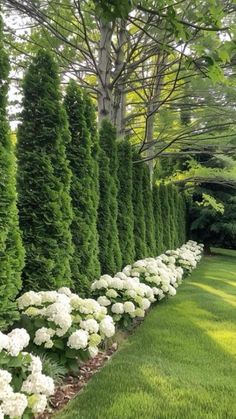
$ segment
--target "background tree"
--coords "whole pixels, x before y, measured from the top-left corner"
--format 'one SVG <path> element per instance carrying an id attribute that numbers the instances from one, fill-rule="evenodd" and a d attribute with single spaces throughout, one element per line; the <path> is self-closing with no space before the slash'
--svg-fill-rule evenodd
<path id="1" fill-rule="evenodd" d="M 19 168 L 18 177 L 20 225 L 23 233 L 23 239 L 26 251 L 26 261 L 23 273 L 24 288 L 37 290 L 44 289 L 54 289 L 66 285 L 71 286 L 71 275 L 70 264 L 73 251 L 70 228 L 72 216 L 70 193 L 71 172 L 69 168 L 69 163 L 66 157 L 66 147 L 70 140 L 70 136 L 65 112 L 62 107 L 57 66 L 49 53 L 40 51 L 33 60 L 26 74 L 24 82 L 24 96 L 22 118 L 22 123 L 19 128 L 17 148 Z"/>
<path id="2" fill-rule="evenodd" d="M 160 192 L 161 209 L 162 213 L 163 233 L 163 243 L 164 251 L 165 251 L 172 248 L 172 242 L 170 220 L 170 210 L 168 194 L 168 189 L 165 184 L 161 183 L 159 189 L 160 187 L 159 194 Z"/>
<path id="3" fill-rule="evenodd" d="M 16 189 L 16 170 L 14 150 L 10 135 L 6 112 L 9 65 L 8 58 L 3 46 L 2 20 L 0 15 L 0 110 L 0 202 L 0 297 L 1 301 L 0 308 L 0 328 L 4 329 L 11 324 L 18 318 L 17 307 L 14 301 L 21 287 L 21 272 L 23 267 L 24 253 L 19 227 L 18 213 L 16 203 L 17 198 Z"/>
<path id="4" fill-rule="evenodd" d="M 109 121 L 103 120 L 99 134 L 101 149 L 99 157 L 99 166 L 100 198 L 98 213 L 99 252 L 102 273 L 108 273 L 113 274 L 121 269 L 122 263 L 122 257 L 119 242 L 119 237 L 117 225 L 118 210 L 117 197 L 118 188 L 117 167 L 117 147 L 115 143 L 115 131 Z"/>
<path id="5" fill-rule="evenodd" d="M 73 212 L 73 220 L 71 226 L 72 236 L 74 247 L 74 252 L 71 264 L 73 286 L 76 291 L 83 295 L 89 292 L 91 282 L 99 272 L 98 248 L 97 235 L 97 209 L 95 204 L 94 189 L 94 160 L 92 156 L 92 138 L 87 126 L 85 114 L 85 103 L 82 90 L 78 87 L 75 81 L 71 81 L 68 85 L 64 102 L 68 117 L 71 140 L 68 144 L 67 149 L 67 154 L 70 164 L 70 168 L 72 172 L 71 193 Z"/>
<path id="6" fill-rule="evenodd" d="M 118 194 L 118 218 L 117 222 L 118 226 L 120 249 L 121 249 L 123 265 L 133 263 L 135 256 L 134 226 L 134 218 L 132 198 L 133 186 L 132 156 L 132 147 L 129 141 L 123 141 L 118 144 L 118 157 L 119 161 L 118 174 L 119 185 Z"/>

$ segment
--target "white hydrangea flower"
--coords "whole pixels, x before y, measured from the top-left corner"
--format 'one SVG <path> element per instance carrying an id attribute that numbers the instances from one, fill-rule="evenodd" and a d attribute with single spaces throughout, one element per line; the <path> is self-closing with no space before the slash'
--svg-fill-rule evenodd
<path id="1" fill-rule="evenodd" d="M 117 298 L 118 296 L 118 294 L 116 290 L 112 289 L 108 289 L 106 293 L 106 296 L 109 298 Z"/>
<path id="2" fill-rule="evenodd" d="M 0 419 L 4 419 L 4 413 L 0 405 Z"/>
<path id="3" fill-rule="evenodd" d="M 41 298 L 42 303 L 52 303 L 56 302 L 58 294 L 57 291 L 41 291 L 37 293 Z"/>
<path id="4" fill-rule="evenodd" d="M 126 280 L 127 276 L 124 272 L 119 272 L 115 274 L 115 277 L 117 277 L 122 280 Z"/>
<path id="5" fill-rule="evenodd" d="M 141 318 L 145 317 L 145 311 L 141 308 L 136 308 L 134 314 L 136 317 L 141 317 Z"/>
<path id="6" fill-rule="evenodd" d="M 82 320 L 80 323 L 80 327 L 90 333 L 97 333 L 99 330 L 99 326 L 98 322 L 94 319 L 88 319 L 86 320 Z"/>
<path id="7" fill-rule="evenodd" d="M 51 339 L 55 334 L 55 330 L 54 330 L 50 328 L 43 327 L 39 329 L 35 332 L 34 343 L 37 345 L 43 345 L 41 344 L 46 343 L 50 341 L 51 341 Z"/>
<path id="8" fill-rule="evenodd" d="M 41 373 L 37 373 L 33 374 L 30 374 L 23 383 L 22 386 L 21 391 L 25 393 L 30 395 L 33 394 L 43 394 L 47 396 L 50 396 L 54 394 L 55 388 L 54 383 L 52 378 Z"/>
<path id="9" fill-rule="evenodd" d="M 102 339 L 100 335 L 96 333 L 92 334 L 89 337 L 89 346 L 90 346 L 94 347 L 99 345 L 100 344 Z"/>
<path id="10" fill-rule="evenodd" d="M 12 375 L 7 371 L 2 369 L 0 369 L 0 387 L 4 386 L 5 385 L 10 383 L 12 379 Z"/>
<path id="11" fill-rule="evenodd" d="M 105 307 L 110 305 L 111 303 L 111 301 L 105 296 L 101 296 L 97 299 L 98 303 L 102 306 L 106 306 Z"/>
<path id="12" fill-rule="evenodd" d="M 10 355 L 15 357 L 19 355 L 19 354 L 24 348 L 28 346 L 30 339 L 30 337 L 26 330 L 22 328 L 23 329 L 16 328 L 11 331 L 8 335 L 8 343 L 7 350 Z"/>
<path id="13" fill-rule="evenodd" d="M 131 271 L 132 267 L 131 265 L 128 265 L 124 267 L 122 272 L 127 276 L 130 276 Z"/>
<path id="14" fill-rule="evenodd" d="M 37 416 L 37 415 L 42 414 L 45 410 L 47 406 L 47 396 L 43 394 L 35 394 L 29 397 L 29 404 L 32 410 L 33 414 Z"/>
<path id="15" fill-rule="evenodd" d="M 175 296 L 176 294 L 176 290 L 173 286 L 169 285 L 169 289 L 168 289 L 170 297 L 171 296 Z"/>
<path id="16" fill-rule="evenodd" d="M 150 306 L 151 305 L 150 301 L 146 298 L 143 298 L 142 300 L 141 307 L 143 310 L 147 310 Z"/>
<path id="17" fill-rule="evenodd" d="M 72 294 L 71 290 L 67 287 L 60 287 L 62 288 L 58 289 L 58 293 L 60 294 L 64 294 L 68 297 L 70 297 Z"/>
<path id="18" fill-rule="evenodd" d="M 1 407 L 5 415 L 9 416 L 11 419 L 20 418 L 21 418 L 24 412 L 28 405 L 28 401 L 26 396 L 24 394 L 20 393 L 12 393 L 7 396 L 2 402 L 2 403 Z"/>
<path id="19" fill-rule="evenodd" d="M 31 358 L 31 362 L 28 368 L 32 373 L 33 374 L 37 373 L 41 373 L 42 371 L 42 364 L 41 360 L 39 356 L 35 356 L 31 354 L 30 353 Z"/>
<path id="20" fill-rule="evenodd" d="M 90 298 L 86 299 L 83 299 L 82 301 L 79 309 L 81 313 L 88 314 L 92 314 L 98 312 L 98 314 L 101 310 L 101 307 L 99 303 L 95 300 Z"/>
<path id="21" fill-rule="evenodd" d="M 1 353 L 2 349 L 7 349 L 9 341 L 9 337 L 8 336 L 4 334 L 0 331 L 0 351 Z"/>
<path id="22" fill-rule="evenodd" d="M 109 338 L 113 336 L 115 333 L 115 328 L 112 317 L 108 316 L 106 316 L 101 322 L 99 326 L 99 329 L 101 333 L 105 335 L 105 336 Z"/>
<path id="23" fill-rule="evenodd" d="M 124 312 L 127 313 L 134 313 L 135 309 L 135 305 L 131 302 L 130 301 L 126 301 L 124 304 Z"/>
<path id="24" fill-rule="evenodd" d="M 22 296 L 17 299 L 18 306 L 20 310 L 22 310 L 27 307 L 32 306 L 37 306 L 41 305 L 42 301 L 40 294 L 33 291 L 29 291 L 25 293 Z"/>
<path id="25" fill-rule="evenodd" d="M 112 305 L 111 310 L 113 313 L 118 314 L 123 314 L 124 312 L 124 307 L 123 303 L 116 303 Z"/>
<path id="26" fill-rule="evenodd" d="M 72 333 L 68 340 L 67 344 L 70 348 L 78 350 L 80 349 L 84 349 L 87 347 L 88 343 L 88 332 L 85 330 L 77 330 L 76 332 Z"/>
<path id="27" fill-rule="evenodd" d="M 98 353 L 98 348 L 96 347 L 89 346 L 88 349 L 91 359 L 92 358 L 96 357 Z"/>
<path id="28" fill-rule="evenodd" d="M 117 277 L 113 277 L 115 278 L 112 278 L 112 280 L 110 284 L 110 287 L 118 290 L 122 290 L 124 286 L 124 281 Z"/>

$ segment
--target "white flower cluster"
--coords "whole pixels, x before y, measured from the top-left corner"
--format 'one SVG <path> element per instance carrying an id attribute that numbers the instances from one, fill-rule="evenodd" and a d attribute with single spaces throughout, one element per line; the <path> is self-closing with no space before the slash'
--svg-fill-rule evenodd
<path id="1" fill-rule="evenodd" d="M 0 419 L 5 417 L 14 418 L 21 418 L 26 411 L 31 416 L 43 413 L 47 405 L 47 397 L 52 395 L 54 392 L 54 383 L 52 379 L 42 373 L 42 364 L 40 358 L 32 355 L 26 352 L 22 352 L 22 349 L 28 345 L 30 337 L 25 329 L 15 329 L 7 335 L 0 332 L 0 353 L 4 353 L 6 357 L 9 357 L 9 361 L 13 358 L 17 358 L 17 375 L 19 381 L 19 366 L 22 366 L 24 370 L 24 376 L 22 373 L 22 383 L 20 391 L 16 392 L 12 383 L 14 374 L 14 367 L 6 365 L 11 371 L 11 373 L 4 369 L 0 369 Z"/>
<path id="2" fill-rule="evenodd" d="M 102 339 L 113 336 L 115 332 L 115 326 L 112 317 L 107 316 L 107 310 L 105 306 L 99 304 L 99 302 L 91 298 L 85 299 L 80 298 L 77 294 L 73 294 L 68 288 L 64 287 L 56 291 L 44 291 L 36 293 L 31 291 L 24 294 L 18 299 L 18 304 L 19 308 L 25 314 L 30 317 L 33 323 L 35 318 L 36 320 L 40 318 L 45 325 L 40 328 L 35 330 L 34 341 L 35 345 L 42 345 L 46 348 L 52 348 L 56 339 L 61 338 L 69 348 L 79 350 L 87 350 L 90 356 L 95 356 L 98 352 L 98 346 Z"/>
<path id="3" fill-rule="evenodd" d="M 171 256 L 174 260 L 175 258 L 175 263 L 176 265 L 181 267 L 189 273 L 194 269 L 196 268 L 197 264 L 201 259 L 204 246 L 202 245 L 204 244 L 198 244 L 197 242 L 190 240 L 185 244 L 178 249 L 174 250 L 170 250 L 166 252 L 166 256 L 167 254 L 170 259 Z"/>
<path id="4" fill-rule="evenodd" d="M 99 303 L 107 308 L 117 322 L 127 316 L 132 318 L 137 317 L 144 317 L 146 311 L 154 301 L 163 299 L 167 295 L 173 296 L 176 295 L 176 289 L 182 281 L 184 274 L 195 268 L 201 257 L 203 246 L 193 241 L 189 241 L 177 250 L 169 251 L 155 258 L 148 258 L 136 261 L 133 265 L 127 265 L 122 272 L 117 273 L 114 277 L 107 275 L 102 275 L 99 280 L 95 281 L 91 288 Z"/>

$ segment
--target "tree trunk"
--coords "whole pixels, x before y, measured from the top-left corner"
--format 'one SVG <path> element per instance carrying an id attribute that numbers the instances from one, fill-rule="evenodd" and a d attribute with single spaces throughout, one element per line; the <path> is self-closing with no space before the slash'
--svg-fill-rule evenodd
<path id="1" fill-rule="evenodd" d="M 113 29 L 111 23 L 104 22 L 101 18 L 100 23 L 100 41 L 99 45 L 98 68 L 98 91 L 99 89 L 98 98 L 98 113 L 99 125 L 103 119 L 107 118 L 111 120 L 112 104 L 111 74 L 111 41 Z"/>

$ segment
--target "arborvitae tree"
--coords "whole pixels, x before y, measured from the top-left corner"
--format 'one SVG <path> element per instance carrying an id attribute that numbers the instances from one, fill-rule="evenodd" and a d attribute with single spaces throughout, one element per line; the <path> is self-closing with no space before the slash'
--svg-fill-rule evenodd
<path id="1" fill-rule="evenodd" d="M 169 207 L 170 211 L 169 216 L 170 235 L 170 239 L 169 248 L 174 250 L 177 246 L 178 239 L 177 222 L 177 215 L 176 198 L 174 188 L 174 186 L 170 184 L 167 185 L 168 193 L 168 197 Z"/>
<path id="2" fill-rule="evenodd" d="M 85 108 L 84 107 L 85 116 L 87 127 L 90 133 L 91 139 L 91 153 L 93 160 L 93 165 L 91 179 L 91 187 L 93 190 L 92 196 L 94 208 L 95 211 L 98 212 L 98 208 L 100 195 L 99 188 L 99 154 L 100 150 L 99 139 L 96 114 L 95 107 L 88 93 L 84 91 L 83 94 L 84 98 L 84 102 Z M 100 264 L 98 254 L 99 256 L 99 238 L 98 231 L 97 228 L 95 233 L 94 231 L 94 240 L 92 245 L 93 249 L 94 261 L 93 263 L 94 267 L 94 276 L 99 278 L 100 274 Z"/>
<path id="3" fill-rule="evenodd" d="M 179 211 L 178 209 L 179 214 L 178 218 L 179 228 L 179 246 L 186 242 L 187 238 L 187 220 L 188 222 L 187 216 L 187 212 L 185 195 L 183 193 L 179 193 L 179 200 L 178 205 Z"/>
<path id="4" fill-rule="evenodd" d="M 119 186 L 118 195 L 118 218 L 117 222 L 118 226 L 119 238 L 120 247 L 122 255 L 123 265 L 133 263 L 135 256 L 134 227 L 134 219 L 132 197 L 133 184 L 132 161 L 132 147 L 129 141 L 125 140 L 118 144 L 118 158 L 119 162 L 118 173 Z"/>
<path id="5" fill-rule="evenodd" d="M 24 82 L 24 93 L 22 121 L 18 134 L 18 146 L 19 172 L 18 176 L 20 225 L 22 229 L 26 253 L 26 262 L 23 277 L 25 289 L 39 290 L 44 289 L 55 289 L 63 285 L 71 286 L 71 274 L 70 265 L 73 249 L 70 227 L 72 218 L 72 211 L 70 193 L 71 173 L 66 155 L 66 147 L 70 140 L 70 136 L 65 111 L 61 104 L 61 97 L 58 73 L 56 64 L 48 52 L 40 51 L 33 60 L 26 74 Z"/>
<path id="6" fill-rule="evenodd" d="M 148 256 L 154 256 L 156 251 L 155 246 L 156 248 L 155 237 L 154 215 L 153 212 L 153 199 L 151 187 L 150 171 L 148 166 L 144 163 L 143 174 L 143 201 L 145 217 L 146 231 L 146 246 L 147 248 Z"/>
<path id="7" fill-rule="evenodd" d="M 135 252 L 135 259 L 140 259 L 146 257 L 148 254 L 146 243 L 146 229 L 145 216 L 143 194 L 143 183 L 144 167 L 144 163 L 140 162 L 136 163 L 140 158 L 138 154 L 135 153 L 133 157 L 133 193 L 132 198 L 133 202 L 134 222 L 134 230 Z"/>
<path id="8" fill-rule="evenodd" d="M 122 263 L 122 258 L 119 244 L 119 240 L 117 224 L 118 211 L 117 196 L 118 179 L 117 178 L 117 147 L 115 143 L 115 131 L 111 124 L 107 120 L 103 120 L 100 131 L 100 139 L 101 149 L 99 157 L 99 172 L 100 194 L 100 199 L 98 213 L 99 252 L 100 261 L 102 273 L 108 273 L 112 274 L 121 269 Z"/>
<path id="9" fill-rule="evenodd" d="M 168 195 L 168 190 L 167 186 L 162 183 L 160 185 L 160 196 L 161 206 L 163 225 L 163 245 L 164 249 L 162 250 L 167 250 L 171 248 L 171 239 L 170 218 L 170 211 Z"/>
<path id="10" fill-rule="evenodd" d="M 17 308 L 14 300 L 16 296 L 21 288 L 21 273 L 23 266 L 24 254 L 19 227 L 18 213 L 16 203 L 16 169 L 13 145 L 10 136 L 10 132 L 7 120 L 6 111 L 8 81 L 9 65 L 8 58 L 3 48 L 2 29 L 2 21 L 0 16 L 0 111 L 0 302 L 0 329 L 4 329 L 17 319 Z"/>
<path id="11" fill-rule="evenodd" d="M 98 243 L 97 226 L 97 209 L 94 203 L 94 163 L 92 155 L 92 142 L 90 133 L 87 127 L 85 115 L 85 105 L 83 93 L 75 81 L 71 81 L 68 86 L 64 102 L 68 117 L 71 140 L 67 147 L 67 155 L 69 160 L 72 173 L 71 193 L 73 210 L 73 220 L 71 226 L 72 236 L 74 247 L 74 254 L 71 263 L 71 268 L 73 284 L 73 288 L 82 295 L 89 294 L 90 284 L 99 273 Z"/>
<path id="12" fill-rule="evenodd" d="M 163 232 L 164 234 L 163 228 L 162 211 L 161 207 L 160 192 L 160 187 L 154 184 L 152 194 L 153 192 L 153 205 L 154 221 L 155 233 L 156 251 L 156 255 L 158 255 L 162 253 L 164 249 L 163 238 Z"/>

